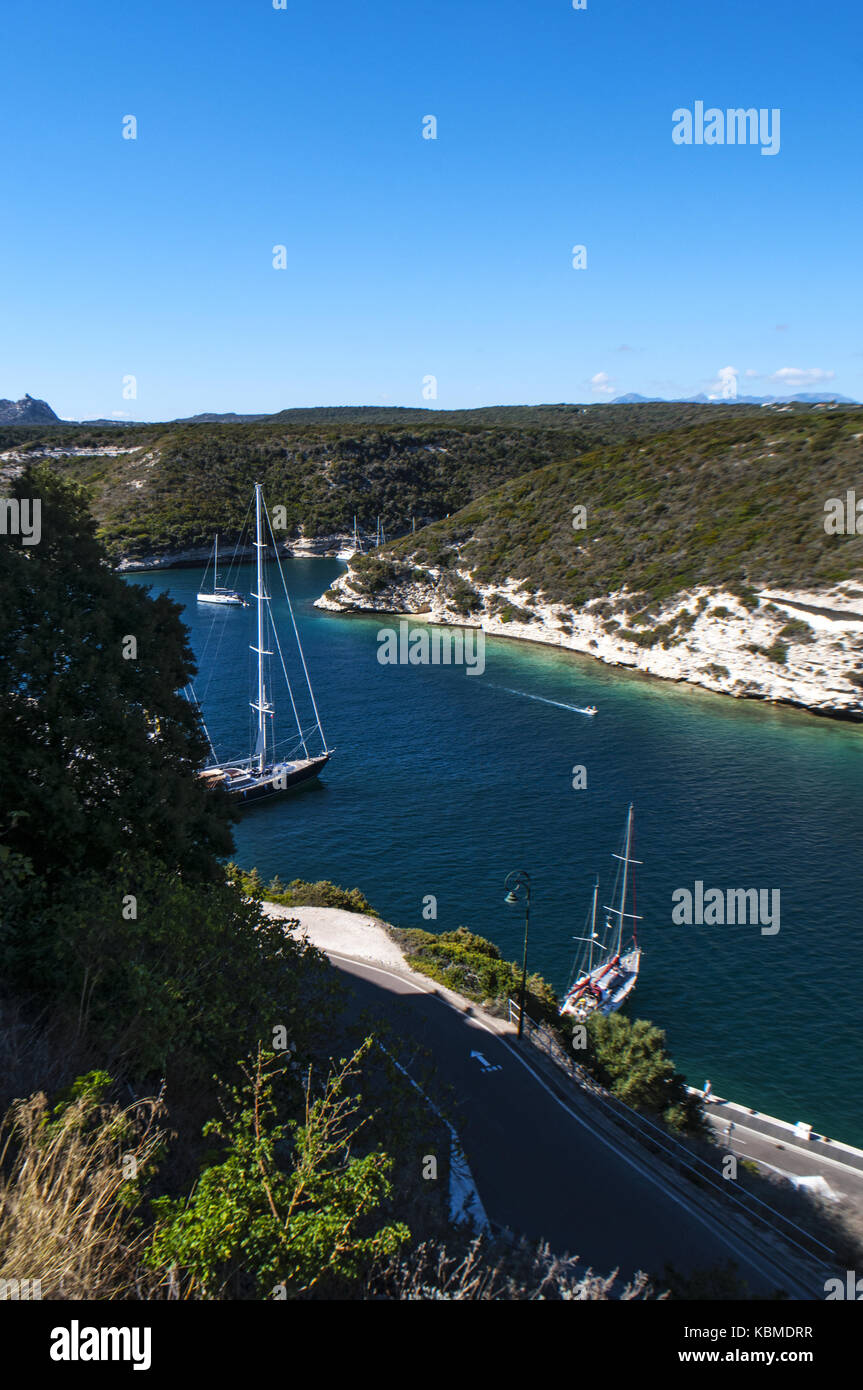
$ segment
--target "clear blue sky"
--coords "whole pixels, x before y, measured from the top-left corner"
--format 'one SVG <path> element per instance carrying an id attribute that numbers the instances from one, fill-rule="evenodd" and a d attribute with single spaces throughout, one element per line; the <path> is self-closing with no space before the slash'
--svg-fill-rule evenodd
<path id="1" fill-rule="evenodd" d="M 6 1 L 3 24 L 0 396 L 41 395 L 64 417 L 170 418 L 205 410 L 267 411 L 317 404 L 471 405 L 599 400 L 628 391 L 669 396 L 715 390 L 719 370 L 734 367 L 741 394 L 827 389 L 863 399 L 861 184 L 863 29 L 860 0 L 729 0 L 712 5 L 686 0 L 589 0 L 583 12 L 566 0 L 289 0 L 283 12 L 268 0 Z M 672 112 L 701 100 L 707 106 L 781 109 L 781 148 L 774 157 L 748 146 L 674 145 Z M 571 247 L 588 246 L 587 270 L 572 269 Z M 138 140 L 122 140 L 122 118 L 137 117 Z M 421 138 L 426 114 L 438 117 L 438 140 Z M 287 270 L 271 268 L 275 244 L 287 246 Z M 421 397 L 426 375 L 438 378 L 437 401 Z M 121 396 L 125 376 L 137 377 L 137 400 Z"/>

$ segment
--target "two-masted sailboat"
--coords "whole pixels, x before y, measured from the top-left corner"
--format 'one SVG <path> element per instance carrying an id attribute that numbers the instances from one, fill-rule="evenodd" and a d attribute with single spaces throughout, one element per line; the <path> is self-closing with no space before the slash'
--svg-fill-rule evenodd
<path id="1" fill-rule="evenodd" d="M 560 1012 L 582 1022 L 593 1012 L 608 1015 L 618 1010 L 635 988 L 639 972 L 641 952 L 637 939 L 637 922 L 640 918 L 636 912 L 634 871 L 631 867 L 640 862 L 631 857 L 633 833 L 633 807 L 629 805 L 622 854 L 613 855 L 618 865 L 612 906 L 603 906 L 604 926 L 597 932 L 597 911 L 599 891 L 599 878 L 594 884 L 588 934 L 574 939 L 582 943 L 574 961 L 569 985 Z M 627 911 L 627 901 L 631 891 L 632 911 Z M 631 938 L 626 924 L 631 921 Z"/>
<path id="2" fill-rule="evenodd" d="M 209 786 L 222 785 L 240 806 L 275 796 L 318 776 L 330 758 L 332 750 L 327 747 L 272 529 L 264 502 L 261 485 L 255 483 L 255 523 L 256 585 L 252 597 L 255 601 L 255 629 L 250 649 L 255 656 L 256 677 L 250 702 L 252 731 L 251 750 L 248 756 L 224 762 L 218 760 L 213 749 L 213 761 L 198 774 Z M 303 727 L 272 612 L 272 597 L 266 580 L 270 550 L 278 571 L 314 718 L 309 727 Z M 274 655 L 278 657 L 296 724 L 296 734 L 283 738 L 277 737 L 271 675 Z M 322 751 L 313 751 L 317 744 Z"/>

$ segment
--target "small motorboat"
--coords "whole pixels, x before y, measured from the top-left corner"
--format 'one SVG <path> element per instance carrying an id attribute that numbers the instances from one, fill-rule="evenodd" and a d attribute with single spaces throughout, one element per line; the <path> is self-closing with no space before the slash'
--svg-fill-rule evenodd
<path id="1" fill-rule="evenodd" d="M 591 706 L 585 707 L 583 712 L 587 715 L 592 716 L 596 715 L 598 712 L 597 706 L 592 705 Z"/>

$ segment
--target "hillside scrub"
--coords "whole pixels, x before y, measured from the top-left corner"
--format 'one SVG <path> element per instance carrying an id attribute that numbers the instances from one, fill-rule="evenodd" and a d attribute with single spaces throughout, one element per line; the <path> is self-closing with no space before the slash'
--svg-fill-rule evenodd
<path id="1" fill-rule="evenodd" d="M 231 864 L 228 871 L 243 892 L 258 901 L 266 901 L 289 907 L 300 906 L 313 906 L 334 908 L 374 917 L 378 916 L 359 888 L 345 889 L 326 880 L 311 882 L 295 879 L 285 885 L 277 875 L 268 884 L 264 885 L 256 868 L 246 872 Z"/>
<path id="2" fill-rule="evenodd" d="M 863 492 L 863 462 L 860 444 L 863 412 L 851 410 L 826 417 L 791 412 L 780 417 L 711 417 L 694 427 L 660 435 L 639 444 L 617 444 L 587 451 L 567 462 L 554 462 L 503 484 L 450 517 L 387 547 L 383 557 L 408 565 L 440 564 L 442 555 L 455 556 L 474 584 L 499 585 L 516 578 L 546 602 L 577 605 L 628 589 L 645 605 L 703 585 L 728 588 L 748 607 L 758 608 L 755 584 L 791 588 L 828 586 L 863 574 L 863 536 L 826 535 L 823 524 L 825 500 L 853 486 Z M 587 508 L 587 529 L 574 531 L 571 522 L 575 502 Z"/>
<path id="3" fill-rule="evenodd" d="M 520 990 L 521 966 L 503 959 L 498 948 L 491 942 L 461 926 L 453 931 L 436 934 L 415 928 L 407 929 L 389 927 L 390 935 L 404 951 L 410 966 L 456 992 L 497 1011 L 506 1012 L 509 998 L 517 998 Z M 534 1018 L 552 1020 L 557 1018 L 558 1001 L 552 988 L 540 975 L 530 974 L 527 980 L 527 1010 Z"/>
<path id="4" fill-rule="evenodd" d="M 352 408 L 285 411 L 273 416 L 235 421 L 202 420 L 126 426 L 11 426 L 0 428 L 0 449 L 116 447 L 138 451 L 113 457 L 87 455 L 47 459 L 47 466 L 84 487 L 111 556 L 137 557 L 211 545 L 214 533 L 222 535 L 226 553 L 239 537 L 255 480 L 263 483 L 267 503 L 284 507 L 285 537 L 349 535 L 355 515 L 361 531 L 372 537 L 379 515 L 389 535 L 401 535 L 447 517 L 506 481 L 551 462 L 571 459 L 594 447 L 645 438 L 707 420 L 757 415 L 754 408 L 658 403 L 626 405 L 503 407 L 464 411 Z"/>

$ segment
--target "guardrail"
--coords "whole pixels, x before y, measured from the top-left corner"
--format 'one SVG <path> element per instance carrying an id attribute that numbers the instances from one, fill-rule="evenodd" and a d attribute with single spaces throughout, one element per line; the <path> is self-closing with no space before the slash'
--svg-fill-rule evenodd
<path id="1" fill-rule="evenodd" d="M 745 1189 L 735 1189 L 701 1156 L 694 1153 L 672 1135 L 614 1096 L 581 1067 L 548 1029 L 534 1021 L 525 1012 L 523 1035 L 535 1048 L 544 1053 L 583 1091 L 588 1093 L 619 1123 L 638 1139 L 639 1143 L 652 1151 L 661 1153 L 678 1167 L 687 1170 L 695 1179 L 737 1206 L 746 1215 L 765 1226 L 810 1259 L 833 1272 L 832 1266 L 824 1265 L 824 1256 L 836 1258 L 832 1249 L 789 1218 Z M 509 1022 L 517 1024 L 520 1011 L 517 1002 L 509 998 Z"/>

